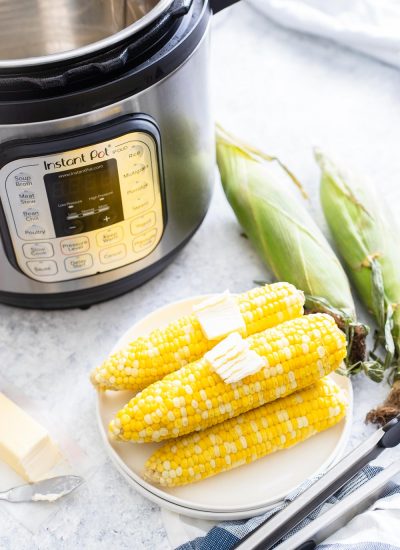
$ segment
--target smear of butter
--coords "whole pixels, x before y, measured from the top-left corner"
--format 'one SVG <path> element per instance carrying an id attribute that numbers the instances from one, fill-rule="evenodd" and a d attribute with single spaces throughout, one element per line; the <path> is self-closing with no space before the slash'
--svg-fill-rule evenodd
<path id="1" fill-rule="evenodd" d="M 54 502 L 65 495 L 70 491 L 62 491 L 62 492 L 54 494 L 50 493 L 49 494 L 45 494 L 35 493 L 32 498 L 32 501 L 37 502 L 37 501 L 41 501 Z"/>
<path id="2" fill-rule="evenodd" d="M 253 350 L 250 349 L 248 341 L 242 338 L 239 333 L 233 333 L 227 337 L 210 351 L 205 354 L 204 358 L 211 366 L 216 373 L 227 383 L 235 383 L 250 375 L 254 374 L 263 368 L 266 364 L 266 360 Z"/>
<path id="3" fill-rule="evenodd" d="M 203 333 L 208 340 L 215 340 L 220 339 L 236 331 L 241 331 L 245 330 L 245 323 L 239 307 L 235 298 L 227 290 L 223 293 L 209 298 L 194 306 L 193 310 L 199 321 Z"/>

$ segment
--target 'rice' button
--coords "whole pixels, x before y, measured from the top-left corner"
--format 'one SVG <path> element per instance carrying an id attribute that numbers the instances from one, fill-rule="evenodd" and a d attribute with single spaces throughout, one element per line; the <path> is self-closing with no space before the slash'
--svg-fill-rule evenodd
<path id="1" fill-rule="evenodd" d="M 124 244 L 121 244 L 116 246 L 107 248 L 100 251 L 99 255 L 101 264 L 107 264 L 115 262 L 120 261 L 125 258 L 126 254 L 126 248 Z"/>

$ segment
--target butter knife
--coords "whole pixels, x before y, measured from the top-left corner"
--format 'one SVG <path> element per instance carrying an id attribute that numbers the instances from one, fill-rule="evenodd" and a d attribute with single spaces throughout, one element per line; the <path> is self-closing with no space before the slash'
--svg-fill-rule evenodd
<path id="1" fill-rule="evenodd" d="M 80 486 L 84 480 L 80 476 L 67 475 L 50 478 L 36 483 L 28 484 L 16 487 L 4 492 L 0 492 L 0 500 L 2 500 L 14 503 L 33 502 L 54 502 L 60 498 L 69 494 Z"/>

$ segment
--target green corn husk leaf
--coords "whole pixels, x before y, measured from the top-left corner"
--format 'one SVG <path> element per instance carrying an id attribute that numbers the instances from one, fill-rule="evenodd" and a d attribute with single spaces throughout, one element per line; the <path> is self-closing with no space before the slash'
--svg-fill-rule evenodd
<path id="1" fill-rule="evenodd" d="M 378 339 L 386 350 L 385 367 L 391 363 L 396 352 L 398 356 L 400 348 L 400 257 L 397 239 L 396 225 L 375 189 L 365 181 L 361 182 L 350 176 L 341 172 L 337 168 L 328 158 L 318 151 L 314 154 L 322 172 L 320 192 L 323 211 L 339 252 L 345 263 L 349 274 L 361 298 L 369 310 L 373 313 L 378 325 Z"/>
<path id="2" fill-rule="evenodd" d="M 338 259 L 324 236 L 302 203 L 292 194 L 293 181 L 305 195 L 301 185 L 291 172 L 278 160 L 239 142 L 220 128 L 217 128 L 217 159 L 224 191 L 244 231 L 259 252 L 262 259 L 270 267 L 277 279 L 290 282 L 306 293 L 306 311 L 311 312 L 320 311 L 330 313 L 335 319 L 338 325 L 346 334 L 349 344 L 345 371 L 347 375 L 363 371 L 366 348 L 365 340 L 369 328 L 356 322 L 355 309 L 347 277 Z M 289 188 L 287 179 L 291 180 Z"/>
<path id="3" fill-rule="evenodd" d="M 290 282 L 310 296 L 323 297 L 330 306 L 339 310 L 350 319 L 355 320 L 355 309 L 347 277 L 340 263 L 326 239 L 306 209 L 287 187 L 287 178 L 291 176 L 274 157 L 270 157 L 243 145 L 229 136 L 221 129 L 217 130 L 217 161 L 225 194 L 246 234 L 258 250 L 263 260 L 272 270 L 277 279 Z"/>

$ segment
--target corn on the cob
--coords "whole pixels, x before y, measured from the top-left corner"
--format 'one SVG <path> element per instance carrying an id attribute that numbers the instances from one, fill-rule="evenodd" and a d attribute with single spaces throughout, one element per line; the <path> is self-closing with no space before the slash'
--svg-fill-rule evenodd
<path id="1" fill-rule="evenodd" d="M 276 451 L 288 448 L 336 424 L 345 416 L 347 403 L 345 393 L 329 378 L 325 378 L 313 385 L 289 396 L 267 404 L 197 434 L 193 434 L 165 444 L 152 455 L 145 464 L 144 476 L 146 480 L 167 487 L 174 487 L 194 482 L 254 461 Z"/>
<path id="2" fill-rule="evenodd" d="M 268 329 L 249 338 L 249 347 L 265 359 L 266 365 L 262 370 L 234 384 L 227 384 L 213 370 L 205 358 L 184 367 L 148 387 L 136 396 L 118 413 L 110 425 L 110 435 L 120 440 L 141 442 L 158 441 L 183 435 L 206 428 L 312 384 L 317 380 L 338 368 L 346 354 L 346 342 L 344 334 L 338 329 L 332 317 L 324 314 L 314 314 L 288 321 L 274 328 Z"/>
<path id="3" fill-rule="evenodd" d="M 153 331 L 149 336 L 136 339 L 125 348 L 112 355 L 101 365 L 92 372 L 91 381 L 98 389 L 127 390 L 139 391 L 168 374 L 177 370 L 184 365 L 200 358 L 217 343 L 217 340 L 206 340 L 196 315 L 189 315 L 169 324 L 166 328 Z M 281 282 L 255 288 L 236 297 L 238 305 L 246 326 L 243 336 L 248 336 L 276 325 L 284 321 L 298 317 L 303 314 L 304 295 L 289 283 Z"/>

